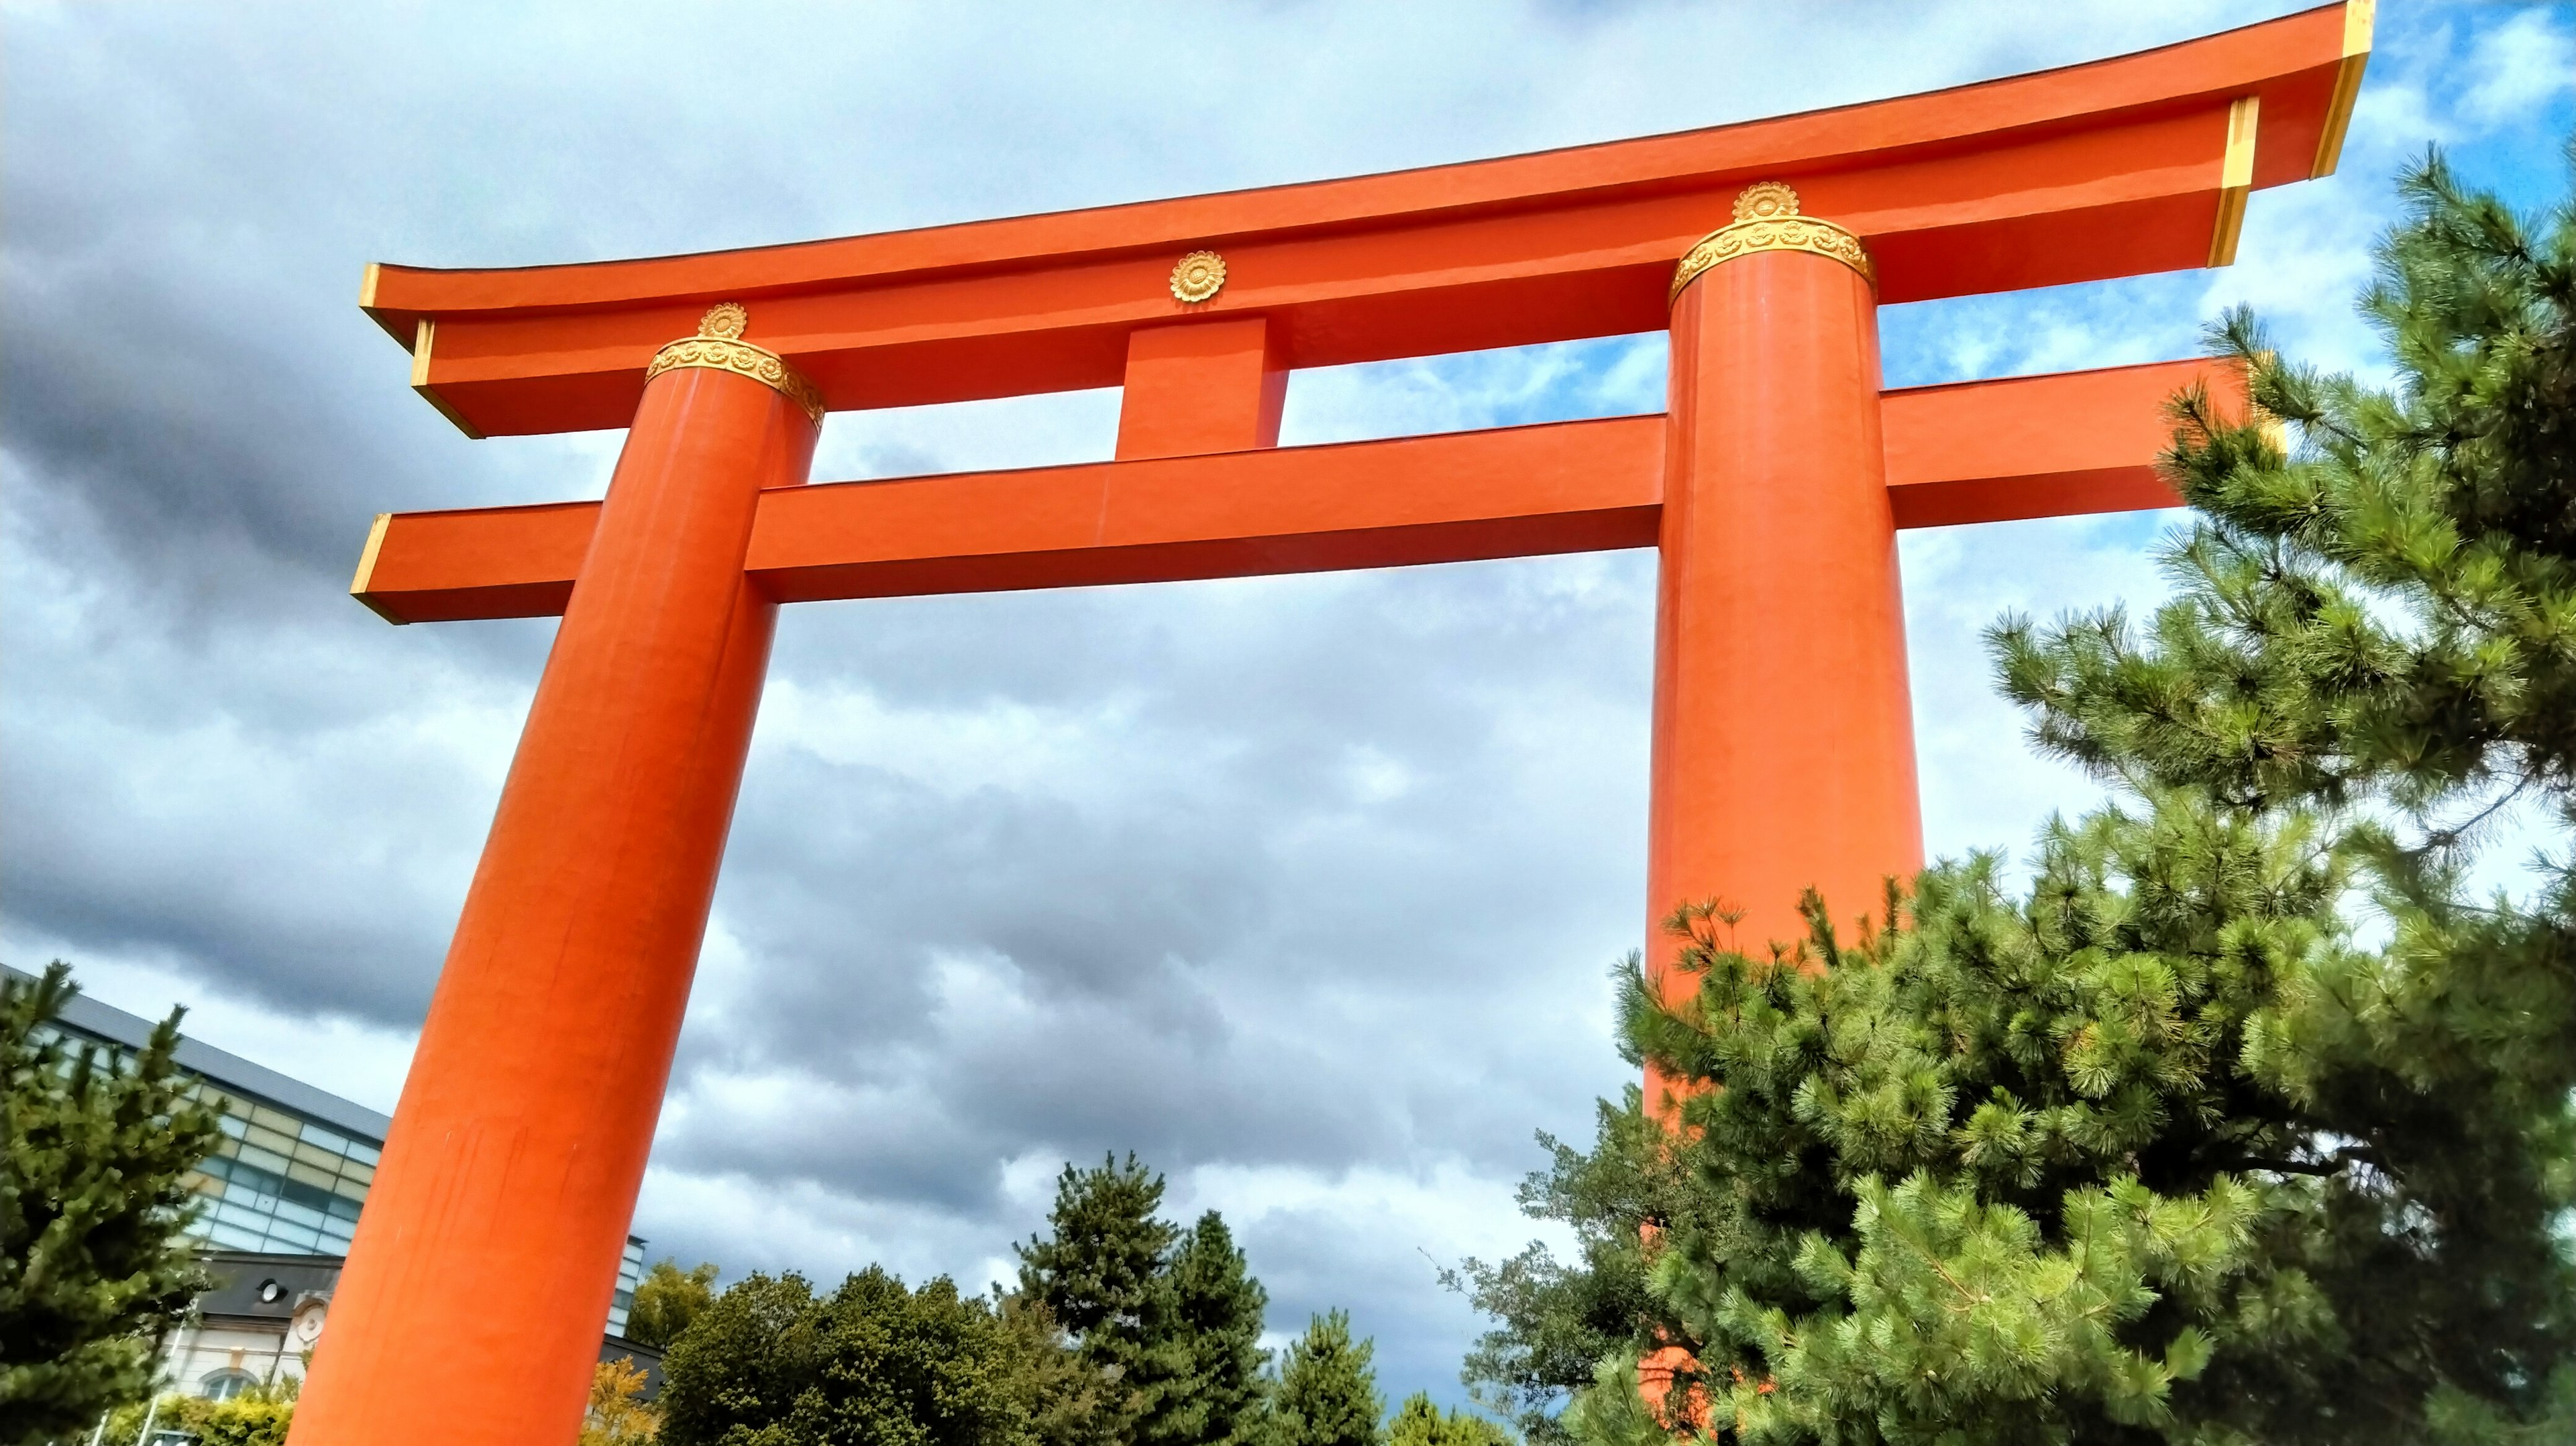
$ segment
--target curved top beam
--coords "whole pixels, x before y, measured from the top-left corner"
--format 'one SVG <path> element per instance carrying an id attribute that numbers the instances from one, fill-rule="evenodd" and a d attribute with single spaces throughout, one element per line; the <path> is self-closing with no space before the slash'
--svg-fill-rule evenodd
<path id="1" fill-rule="evenodd" d="M 2188 268 L 2230 256 L 2244 191 L 2322 175 L 2332 169 L 2369 46 L 2372 3 L 2353 0 L 2157 50 L 1931 93 L 1715 128 L 1410 171 L 833 240 L 648 259 L 506 269 L 368 268 L 360 304 L 414 354 L 414 385 L 471 434 L 537 433 L 624 425 L 652 354 L 715 300 L 749 304 L 752 336 L 812 377 L 833 409 L 915 404 L 1118 384 L 1129 330 L 1194 315 L 1265 314 L 1280 331 L 1287 366 L 1304 367 L 1659 329 L 1673 260 L 1728 214 L 1734 192 L 1755 178 L 1790 181 L 1812 214 L 1831 217 L 1866 240 L 1889 302 Z M 1176 300 L 1169 277 L 1182 253 L 1222 253 L 1225 287 L 1201 304 Z"/>

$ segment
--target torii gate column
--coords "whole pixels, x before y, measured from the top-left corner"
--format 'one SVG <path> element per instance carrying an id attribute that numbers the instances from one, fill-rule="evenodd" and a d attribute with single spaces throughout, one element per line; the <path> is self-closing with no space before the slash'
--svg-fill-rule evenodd
<path id="1" fill-rule="evenodd" d="M 740 340 L 745 312 L 728 303 L 656 357 L 541 681 L 451 946 L 292 1431 L 293 1446 L 367 1446 L 431 1439 L 453 1446 L 570 1442 L 576 1435 L 688 995 L 764 677 L 776 610 L 742 570 L 760 490 L 805 482 L 823 408 L 814 386 L 775 355 Z"/>
<path id="2" fill-rule="evenodd" d="M 1674 283 L 1654 701 L 1649 856 L 1649 978 L 1660 983 L 1680 949 L 1662 925 L 1677 905 L 1716 897 L 1747 912 L 1735 935 L 1748 951 L 1804 936 L 1795 905 L 1803 888 L 1819 888 L 1839 922 L 1879 905 L 1884 879 L 1920 868 L 1921 836 L 1894 525 L 1885 483 L 1875 296 L 1868 257 L 1850 232 L 1798 212 L 1790 187 L 1762 182 L 1737 198 L 1735 223 L 1706 237 L 1684 258 Z M 1657 1109 L 1664 1085 L 1649 1069 L 1648 1104 Z"/>

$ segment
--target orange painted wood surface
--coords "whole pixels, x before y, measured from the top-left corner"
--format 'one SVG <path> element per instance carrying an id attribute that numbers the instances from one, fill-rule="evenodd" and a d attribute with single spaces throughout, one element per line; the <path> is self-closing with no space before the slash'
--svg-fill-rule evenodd
<path id="1" fill-rule="evenodd" d="M 818 485 L 764 497 L 747 567 L 774 598 L 792 601 L 1160 581 L 1481 559 L 1653 545 L 1662 498 L 1660 416 L 1641 416 L 1315 447 Z M 1882 394 L 1888 483 L 1899 528 L 2172 506 L 2177 500 L 2153 469 L 2167 436 L 2164 401 L 2197 379 L 2241 407 L 2242 379 L 2232 366 L 2186 361 L 1898 390 Z M 391 621 L 420 622 L 559 614 L 579 572 L 599 503 L 402 513 L 391 517 L 369 575 L 354 591 Z"/>
<path id="2" fill-rule="evenodd" d="M 2136 55 L 1904 98 L 1696 131 L 1367 177 L 827 241 L 631 261 L 473 271 L 371 267 L 361 304 L 407 347 L 433 322 L 421 384 L 459 423 L 488 436 L 622 426 L 632 413 L 648 358 L 715 300 L 747 303 L 753 339 L 795 361 L 838 409 L 903 405 L 1118 385 L 1135 330 L 1195 317 L 1264 316 L 1283 365 L 1305 367 L 1660 329 L 1674 258 L 1728 216 L 1734 191 L 1756 178 L 1790 181 L 1807 209 L 1860 233 L 1876 261 L 1882 303 L 2199 267 L 2211 252 L 2231 104 L 2260 98 L 2254 185 L 2271 187 L 2310 175 L 2345 71 L 2346 16 L 2335 5 Z M 1216 298 L 1195 307 L 1173 299 L 1166 282 L 1179 255 L 1201 245 L 1223 251 L 1231 278 Z"/>
<path id="3" fill-rule="evenodd" d="M 1866 281 L 1840 260 L 1777 249 L 1740 257 L 1699 275 L 1680 296 L 1673 318 L 1659 557 L 1651 741 L 1644 968 L 1649 987 L 1663 991 L 1683 944 L 1662 926 L 1682 906 L 1713 901 L 1741 913 L 1730 941 L 1759 957 L 1766 942 L 1802 938 L 1799 897 L 1815 888 L 1843 920 L 1878 903 L 1884 878 L 1914 874 L 1923 862 L 1903 607 L 1884 438 L 1876 309 Z M 1650 1063 L 1644 1075 L 1647 1105 L 1662 1115 L 1670 1082 Z"/>
<path id="4" fill-rule="evenodd" d="M 1895 390 L 1882 394 L 1889 492 L 1899 529 L 2171 507 L 2182 501 L 2156 469 L 2155 460 L 2170 444 L 2174 425 L 2166 415 L 2166 401 L 2196 384 L 2207 389 L 2226 415 L 2241 415 L 2245 400 L 2243 371 L 2232 364 L 2190 359 L 2028 378 L 1959 383 Z"/>
<path id="5" fill-rule="evenodd" d="M 664 373 L 647 390 L 586 543 L 582 575 L 548 657 L 418 1042 L 291 1434 L 293 1446 L 363 1446 L 423 1439 L 459 1446 L 571 1441 L 576 1434 L 673 1056 L 767 666 L 776 609 L 741 570 L 762 500 L 804 479 L 817 433 L 805 410 L 743 375 L 689 366 Z M 441 1367 L 476 1382 L 477 1410 L 425 1414 L 419 1350 L 434 1340 Z"/>
<path id="6" fill-rule="evenodd" d="M 1277 444 L 1289 376 L 1277 344 L 1278 331 L 1259 315 L 1140 328 L 1130 334 L 1115 453 L 1123 460 L 1266 448 Z"/>

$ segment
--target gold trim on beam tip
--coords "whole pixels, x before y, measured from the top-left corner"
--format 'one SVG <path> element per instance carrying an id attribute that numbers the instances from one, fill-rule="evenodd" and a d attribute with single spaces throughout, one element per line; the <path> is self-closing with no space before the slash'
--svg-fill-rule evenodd
<path id="1" fill-rule="evenodd" d="M 1707 234 L 1681 258 L 1668 291 L 1668 307 L 1676 303 L 1685 288 L 1705 272 L 1731 259 L 1761 251 L 1794 250 L 1822 256 L 1850 267 L 1875 289 L 1874 268 L 1858 236 L 1835 223 L 1799 214 L 1799 200 L 1793 188 L 1779 181 L 1762 181 L 1745 188 L 1734 201 L 1734 223 Z"/>
<path id="2" fill-rule="evenodd" d="M 428 383 L 435 333 L 435 319 L 423 316 L 417 323 L 412 358 L 411 388 L 469 439 L 481 440 L 484 436 L 451 407 Z"/>
<path id="3" fill-rule="evenodd" d="M 2376 0 L 2347 0 L 2342 54 L 2324 124 L 2310 174 L 2311 180 L 2335 173 L 2349 123 L 2372 48 Z"/>
<path id="4" fill-rule="evenodd" d="M 380 275 L 381 263 L 371 261 L 366 264 L 359 301 L 360 308 L 369 310 L 373 309 Z"/>
<path id="5" fill-rule="evenodd" d="M 377 513 L 374 518 L 350 587 L 350 594 L 386 621 L 398 626 L 407 624 L 409 620 L 391 613 L 368 595 L 373 574 L 390 522 L 392 513 Z"/>
<path id="6" fill-rule="evenodd" d="M 2259 96 L 2249 95 L 2234 100 L 2228 116 L 2226 148 L 2221 172 L 2219 204 L 2207 264 L 2211 267 L 2232 265 L 2236 257 L 2246 206 L 2253 180 L 2256 142 L 2259 129 Z"/>

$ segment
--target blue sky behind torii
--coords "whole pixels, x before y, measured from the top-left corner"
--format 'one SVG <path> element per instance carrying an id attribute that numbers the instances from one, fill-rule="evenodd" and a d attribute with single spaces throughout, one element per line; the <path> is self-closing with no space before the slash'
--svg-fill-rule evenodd
<path id="1" fill-rule="evenodd" d="M 2155 7 L 2034 3 L 1965 5 L 764 8 L 0 7 L 0 308 L 0 958 L 73 958 L 93 994 L 145 1015 L 184 999 L 206 1040 L 388 1110 L 553 624 L 536 620 L 388 630 L 341 594 L 373 511 L 597 495 L 618 434 L 468 443 L 407 392 L 403 356 L 350 303 L 364 261 L 502 265 L 756 244 L 1438 163 L 1867 100 L 2131 51 L 2299 8 L 2200 0 Z M 1275 1329 L 1336 1303 L 1379 1340 L 1382 1384 L 1448 1396 L 1475 1318 L 1434 1284 L 1430 1259 L 1508 1252 L 1535 1233 L 1510 1202 L 1537 1127 L 1584 1139 L 1591 1099 L 1620 1088 L 1604 969 L 1639 940 L 1652 560 L 1637 552 L 1317 577 L 788 609 L 704 964 L 636 1226 L 661 1252 L 831 1278 L 868 1261 L 982 1284 L 1040 1220 L 1057 1163 L 1132 1146 L 1172 1174 L 1175 1209 L 1224 1208 L 1273 1293 Z M 2293 355 L 2369 369 L 2372 343 L 2349 309 L 2398 164 L 2438 140 L 2465 173 L 2530 207 L 2560 194 L 2576 64 L 2576 6 L 2410 5 L 2390 3 L 2338 177 L 2254 195 L 2237 267 L 1884 310 L 1890 386 L 2188 356 L 2201 321 L 2238 299 L 2262 308 Z M 1992 697 L 1976 634 L 2000 611 L 2150 604 L 2161 592 L 2147 551 L 2168 515 L 1913 532 L 1902 542 L 1928 830 L 1934 852 L 2023 845 L 2046 813 L 2095 795 L 2020 745 L 2021 720 Z M 1299 373 L 1284 440 L 1315 441 L 1659 409 L 1660 335 Z M 1113 391 L 832 417 L 814 475 L 827 479 L 1106 457 L 1117 411 Z"/>

